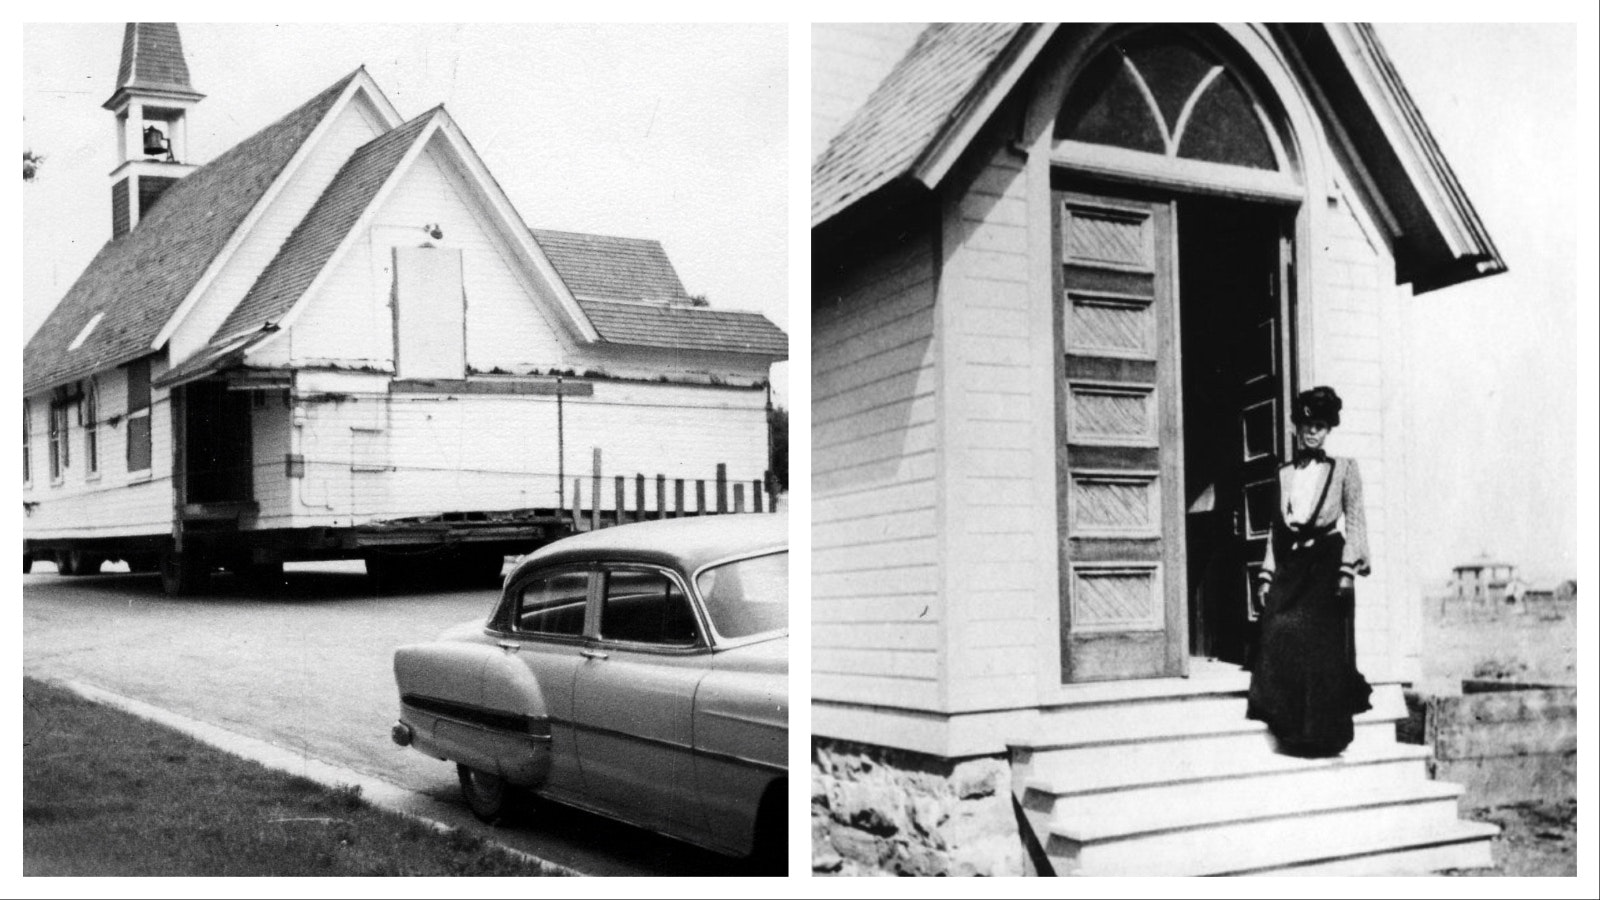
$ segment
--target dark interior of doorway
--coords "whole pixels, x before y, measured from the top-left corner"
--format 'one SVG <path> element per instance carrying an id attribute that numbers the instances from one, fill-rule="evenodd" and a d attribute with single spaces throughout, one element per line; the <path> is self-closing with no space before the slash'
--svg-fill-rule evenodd
<path id="1" fill-rule="evenodd" d="M 1283 244 L 1287 223 L 1283 209 L 1227 200 L 1189 199 L 1178 203 L 1179 279 L 1186 514 L 1186 556 L 1191 654 L 1243 664 L 1256 629 L 1250 609 L 1253 576 L 1266 550 L 1266 533 L 1277 502 L 1276 468 L 1283 449 L 1282 413 L 1285 303 L 1280 289 L 1288 259 Z"/>
<path id="2" fill-rule="evenodd" d="M 253 493 L 253 481 L 251 439 L 251 393 L 247 391 L 230 391 L 222 381 L 204 380 L 184 385 L 183 408 L 185 419 L 185 435 L 184 458 L 186 502 L 196 504 L 239 502 L 251 501 Z"/>

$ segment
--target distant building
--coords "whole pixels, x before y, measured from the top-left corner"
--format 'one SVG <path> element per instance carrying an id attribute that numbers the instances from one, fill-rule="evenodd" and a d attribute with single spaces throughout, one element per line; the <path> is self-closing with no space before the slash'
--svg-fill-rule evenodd
<path id="1" fill-rule="evenodd" d="M 1473 561 L 1454 567 L 1451 585 L 1453 597 L 1460 600 L 1470 600 L 1480 603 L 1491 603 L 1503 601 L 1519 602 L 1526 588 L 1514 564 L 1494 560 L 1485 552 Z"/>

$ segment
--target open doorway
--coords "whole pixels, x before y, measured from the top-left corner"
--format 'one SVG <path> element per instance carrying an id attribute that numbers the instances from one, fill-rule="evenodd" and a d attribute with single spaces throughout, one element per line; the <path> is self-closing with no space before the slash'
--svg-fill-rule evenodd
<path id="1" fill-rule="evenodd" d="M 253 499 L 253 478 L 251 440 L 251 393 L 244 391 L 230 391 L 224 382 L 217 380 L 195 381 L 183 386 L 184 452 L 185 501 L 191 504 L 246 502 Z"/>
<path id="2" fill-rule="evenodd" d="M 1287 214 L 1279 208 L 1226 200 L 1194 199 L 1178 203 L 1179 278 L 1186 518 L 1185 554 L 1188 586 L 1190 651 L 1195 655 L 1241 664 L 1254 637 L 1255 617 L 1251 602 L 1278 496 L 1276 473 L 1286 438 L 1284 419 L 1286 384 L 1290 298 L 1284 295 L 1292 260 Z"/>

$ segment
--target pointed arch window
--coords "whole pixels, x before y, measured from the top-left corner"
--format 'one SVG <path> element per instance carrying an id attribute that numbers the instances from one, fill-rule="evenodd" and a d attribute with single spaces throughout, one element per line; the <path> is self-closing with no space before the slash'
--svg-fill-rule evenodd
<path id="1" fill-rule="evenodd" d="M 1056 138 L 1081 144 L 1102 145 L 1166 157 L 1283 173 L 1289 168 L 1282 145 L 1268 117 L 1234 69 L 1204 45 L 1174 28 L 1154 28 L 1138 31 L 1113 43 L 1091 62 L 1069 92 L 1057 121 Z"/>

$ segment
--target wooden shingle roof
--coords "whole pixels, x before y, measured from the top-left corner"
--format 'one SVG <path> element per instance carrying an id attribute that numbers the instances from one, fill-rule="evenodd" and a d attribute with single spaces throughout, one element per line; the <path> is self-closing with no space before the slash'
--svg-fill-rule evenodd
<path id="1" fill-rule="evenodd" d="M 552 230 L 530 229 L 532 236 L 575 296 L 630 300 L 664 300 L 687 299 L 687 293 L 659 241 Z"/>
<path id="2" fill-rule="evenodd" d="M 812 166 L 812 217 L 815 225 L 905 173 L 916 162 L 958 110 L 1023 26 L 1016 24 L 956 23 L 930 25 L 851 119 L 840 130 Z"/>
<path id="3" fill-rule="evenodd" d="M 689 305 L 590 300 L 579 298 L 578 303 L 605 342 L 620 344 L 673 349 L 747 353 L 787 359 L 788 336 L 762 314 L 756 312 L 717 310 Z"/>
<path id="4" fill-rule="evenodd" d="M 348 85 L 355 72 L 170 187 L 130 232 L 104 246 L 29 341 L 24 351 L 24 391 L 33 393 L 152 353 L 154 340 L 227 243 Z M 105 315 L 77 349 L 67 349 L 97 312 Z"/>
<path id="5" fill-rule="evenodd" d="M 281 319 L 310 286 L 379 191 L 435 112 L 431 110 L 367 143 L 354 152 L 282 246 L 243 299 L 213 336 L 213 344 Z"/>
<path id="6" fill-rule="evenodd" d="M 748 353 L 787 359 L 788 336 L 761 313 L 715 309 L 688 304 L 688 295 L 660 242 L 652 240 L 539 229 L 529 230 L 604 342 L 646 347 Z"/>
<path id="7" fill-rule="evenodd" d="M 192 87 L 177 25 L 173 23 L 127 23 L 125 30 L 115 92 L 104 105 L 108 109 L 118 106 L 130 89 L 134 91 L 197 100 L 204 97 Z"/>

